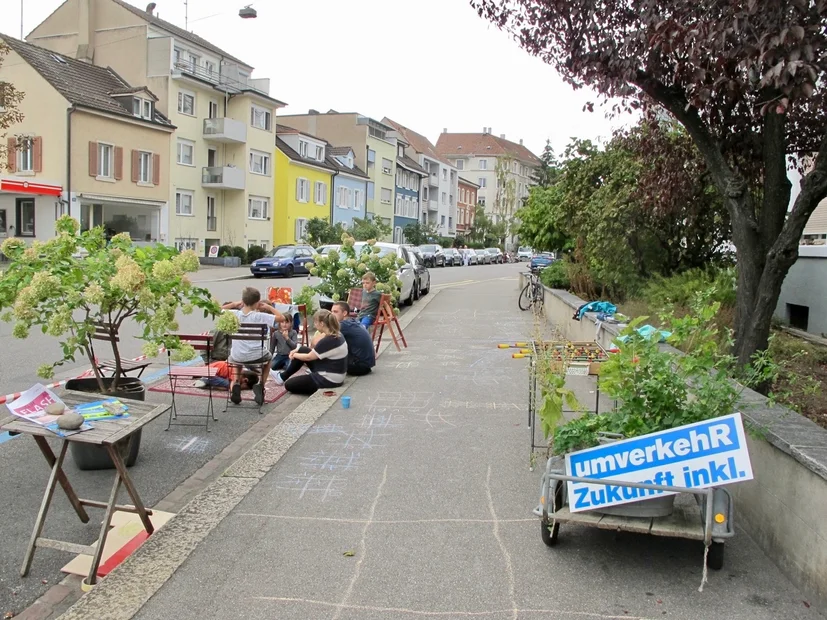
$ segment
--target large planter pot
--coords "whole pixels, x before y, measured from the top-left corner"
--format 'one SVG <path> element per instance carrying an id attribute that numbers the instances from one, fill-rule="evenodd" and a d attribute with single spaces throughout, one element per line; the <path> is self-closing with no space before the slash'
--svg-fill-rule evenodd
<path id="1" fill-rule="evenodd" d="M 111 469 L 115 467 L 105 448 L 73 441 L 70 445 L 71 454 L 79 470 L 92 470 Z M 102 398 L 114 397 L 139 401 L 144 401 L 146 396 L 146 387 L 140 379 L 132 377 L 125 378 L 121 377 L 119 381 L 117 390 L 113 393 L 101 394 Z M 117 448 L 127 467 L 131 467 L 137 461 L 141 440 L 142 428 L 128 438 L 117 443 Z M 100 393 L 100 388 L 96 378 L 71 379 L 65 384 L 66 389 L 90 393 Z M 110 378 L 103 378 L 104 385 L 109 387 L 114 379 Z"/>

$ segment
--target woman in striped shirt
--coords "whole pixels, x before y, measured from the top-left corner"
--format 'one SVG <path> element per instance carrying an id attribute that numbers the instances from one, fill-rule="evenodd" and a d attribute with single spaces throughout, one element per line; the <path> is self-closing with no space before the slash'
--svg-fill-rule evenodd
<path id="1" fill-rule="evenodd" d="M 348 351 L 347 343 L 340 332 L 338 319 L 329 310 L 318 310 L 313 318 L 318 337 L 314 337 L 313 348 L 299 347 L 290 352 L 290 364 L 283 372 L 274 374 L 277 384 L 284 384 L 286 390 L 292 393 L 309 395 L 321 388 L 329 388 L 341 386 L 346 376 Z M 294 375 L 305 365 L 310 369 L 307 374 Z"/>

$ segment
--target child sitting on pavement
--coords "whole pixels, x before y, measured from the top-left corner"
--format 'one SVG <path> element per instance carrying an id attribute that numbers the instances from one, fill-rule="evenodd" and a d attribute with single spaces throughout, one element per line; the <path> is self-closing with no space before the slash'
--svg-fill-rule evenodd
<path id="1" fill-rule="evenodd" d="M 382 294 L 376 288 L 376 276 L 371 272 L 366 272 L 362 278 L 362 283 L 363 287 L 361 308 L 358 317 L 359 322 L 367 329 L 374 323 L 378 312 Z"/>
<path id="2" fill-rule="evenodd" d="M 230 369 L 229 364 L 225 361 L 217 361 L 208 364 L 213 369 L 209 377 L 203 377 L 194 382 L 194 387 L 199 388 L 206 388 L 210 386 L 221 389 L 228 389 L 230 385 Z M 243 373 L 240 379 L 241 390 L 246 390 L 251 389 L 254 385 L 258 383 L 258 375 Z"/>
<path id="3" fill-rule="evenodd" d="M 274 333 L 271 343 L 271 353 L 273 353 L 273 360 L 271 366 L 271 370 L 280 370 L 287 367 L 290 360 L 289 355 L 290 351 L 296 349 L 298 345 L 298 335 L 295 329 L 293 329 L 293 318 L 289 313 L 285 313 L 283 319 L 279 323 L 278 329 Z"/>

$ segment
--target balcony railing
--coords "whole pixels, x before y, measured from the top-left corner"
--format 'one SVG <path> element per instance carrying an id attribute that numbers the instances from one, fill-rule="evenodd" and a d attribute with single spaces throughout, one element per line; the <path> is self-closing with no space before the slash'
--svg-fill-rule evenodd
<path id="1" fill-rule="evenodd" d="M 207 140 L 223 143 L 246 143 L 247 137 L 247 127 L 245 123 L 231 118 L 221 117 L 223 118 L 205 118 L 203 124 L 203 137 Z"/>
<path id="2" fill-rule="evenodd" d="M 227 166 L 220 166 L 216 167 L 204 167 L 202 170 L 202 187 L 218 189 L 241 190 L 245 190 L 245 170 L 238 168 Z"/>
<path id="3" fill-rule="evenodd" d="M 251 90 L 258 92 L 266 96 L 270 94 L 254 85 L 260 80 L 237 80 L 221 74 L 217 71 L 210 71 L 198 64 L 182 60 L 173 63 L 172 72 L 173 76 L 188 75 L 211 83 L 220 90 L 233 94 Z"/>

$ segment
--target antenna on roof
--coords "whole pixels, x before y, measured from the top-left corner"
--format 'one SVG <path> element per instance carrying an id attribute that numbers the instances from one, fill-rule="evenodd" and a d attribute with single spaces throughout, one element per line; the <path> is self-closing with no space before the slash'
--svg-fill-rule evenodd
<path id="1" fill-rule="evenodd" d="M 188 0 L 183 0 L 184 5 L 185 9 L 185 30 L 189 29 L 188 28 Z"/>

